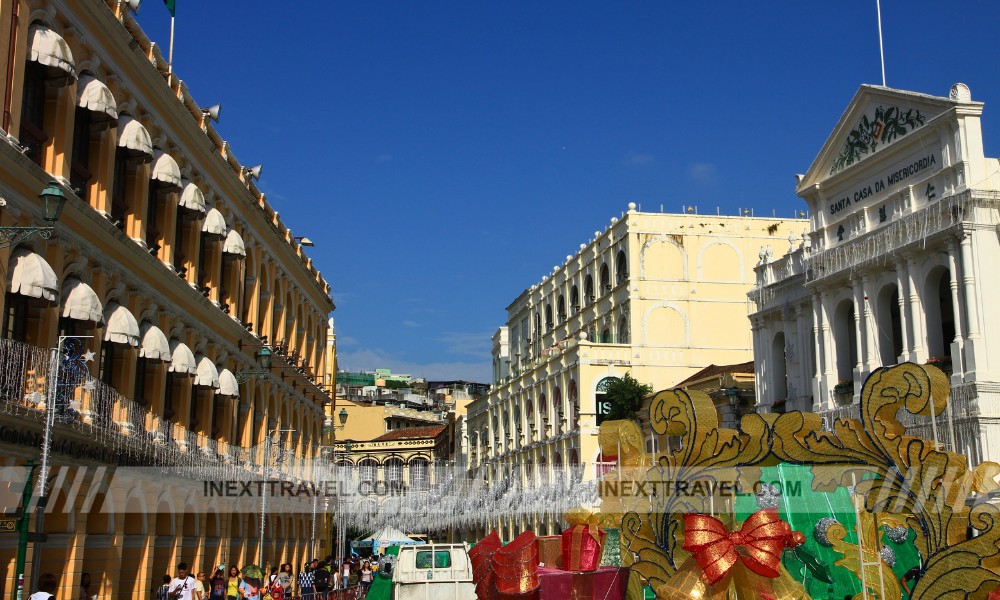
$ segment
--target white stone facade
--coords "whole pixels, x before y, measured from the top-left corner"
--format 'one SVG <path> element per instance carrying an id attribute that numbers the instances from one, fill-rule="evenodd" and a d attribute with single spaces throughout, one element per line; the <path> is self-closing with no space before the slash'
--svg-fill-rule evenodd
<path id="1" fill-rule="evenodd" d="M 546 484 L 578 465 L 589 479 L 597 474 L 601 381 L 627 373 L 659 390 L 670 387 L 710 364 L 730 364 L 748 361 L 752 355 L 746 296 L 754 281 L 753 267 L 761 245 L 784 245 L 791 234 L 797 237 L 807 228 L 805 220 L 686 214 L 640 213 L 630 203 L 629 210 L 560 263 L 538 283 L 521 293 L 507 308 L 508 320 L 493 336 L 494 385 L 489 395 L 468 405 L 469 460 L 471 468 L 486 466 L 488 478 L 516 477 L 527 487 Z M 559 533 L 558 522 L 498 523 L 505 539 L 530 526 L 540 534 Z"/>
<path id="2" fill-rule="evenodd" d="M 807 202 L 812 216 L 809 234 L 779 259 L 764 258 L 756 267 L 757 285 L 749 296 L 756 306 L 752 316 L 758 404 L 762 410 L 814 410 L 832 416 L 857 416 L 858 398 L 864 380 L 874 369 L 907 361 L 937 364 L 951 374 L 952 407 L 931 426 L 925 418 L 915 431 L 969 457 L 972 462 L 1000 459 L 1000 346 L 985 341 L 1000 338 L 1000 318 L 989 309 L 1000 293 L 998 225 L 1000 221 L 1000 161 L 984 157 L 980 121 L 984 104 L 972 101 L 967 86 L 956 84 L 949 97 L 937 97 L 874 86 L 862 86 L 807 173 L 799 177 L 796 192 Z"/>

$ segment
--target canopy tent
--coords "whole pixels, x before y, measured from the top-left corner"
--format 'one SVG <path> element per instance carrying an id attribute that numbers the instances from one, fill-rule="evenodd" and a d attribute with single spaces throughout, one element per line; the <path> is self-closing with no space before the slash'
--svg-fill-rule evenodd
<path id="1" fill-rule="evenodd" d="M 370 547 L 374 549 L 385 548 L 390 546 L 407 545 L 415 545 L 424 543 L 409 537 L 401 531 L 391 526 L 387 526 L 366 538 L 352 542 L 352 547 L 357 548 L 366 548 Z"/>

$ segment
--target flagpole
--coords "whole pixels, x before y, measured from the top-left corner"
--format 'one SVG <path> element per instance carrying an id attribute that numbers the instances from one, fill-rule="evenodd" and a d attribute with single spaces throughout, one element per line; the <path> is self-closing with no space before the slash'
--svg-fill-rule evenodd
<path id="1" fill-rule="evenodd" d="M 882 76 L 882 86 L 886 88 L 886 78 L 885 69 L 884 52 L 883 41 L 882 26 L 880 4 L 880 0 L 876 0 L 877 7 L 880 53 Z"/>
<path id="2" fill-rule="evenodd" d="M 168 72 L 172 72 L 173 57 L 174 41 L 174 34 L 175 16 L 171 13 L 170 39 L 169 43 L 168 60 Z M 883 81 L 884 79 L 884 67 L 883 69 Z"/>

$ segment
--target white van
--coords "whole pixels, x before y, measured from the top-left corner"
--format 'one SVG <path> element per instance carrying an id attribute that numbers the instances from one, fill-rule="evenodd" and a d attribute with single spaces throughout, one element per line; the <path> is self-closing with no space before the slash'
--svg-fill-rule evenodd
<path id="1" fill-rule="evenodd" d="M 476 595 L 471 563 L 468 556 L 468 544 L 427 544 L 401 547 L 393 569 L 392 580 L 393 600 L 476 600 Z"/>

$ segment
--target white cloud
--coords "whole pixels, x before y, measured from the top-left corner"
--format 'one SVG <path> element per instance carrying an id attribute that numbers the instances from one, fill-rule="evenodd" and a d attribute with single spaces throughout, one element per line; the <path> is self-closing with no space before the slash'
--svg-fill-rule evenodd
<path id="1" fill-rule="evenodd" d="M 631 152 L 622 157 L 622 164 L 629 166 L 647 166 L 655 163 L 656 159 L 654 155 L 643 153 Z"/>
<path id="2" fill-rule="evenodd" d="M 379 368 L 388 368 L 394 373 L 407 374 L 432 380 L 447 380 L 456 379 L 487 383 L 491 382 L 491 367 L 489 360 L 472 362 L 443 361 L 424 363 L 405 360 L 383 350 L 362 350 L 338 353 L 338 365 L 341 369 L 357 371 Z"/>
<path id="3" fill-rule="evenodd" d="M 717 167 L 711 163 L 694 163 L 688 167 L 688 174 L 690 178 L 696 182 L 704 184 L 715 184 L 719 182 L 719 175 Z"/>
<path id="4" fill-rule="evenodd" d="M 353 337 L 345 335 L 338 335 L 336 339 L 338 349 L 354 347 L 358 347 L 359 343 L 357 339 Z"/>
<path id="5" fill-rule="evenodd" d="M 403 327 L 411 328 L 415 328 L 420 326 L 420 323 L 413 321 L 409 320 L 405 320 L 401 323 Z"/>
<path id="6" fill-rule="evenodd" d="M 490 334 L 462 332 L 447 332 L 436 339 L 445 345 L 445 350 L 451 354 L 470 356 L 481 358 L 484 362 L 489 363 L 492 343 Z"/>

